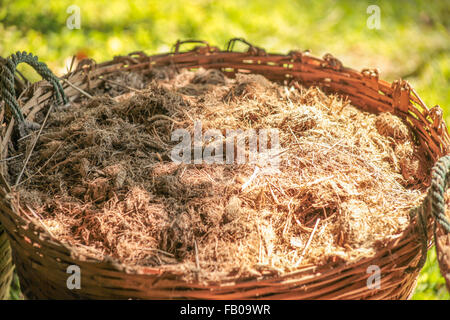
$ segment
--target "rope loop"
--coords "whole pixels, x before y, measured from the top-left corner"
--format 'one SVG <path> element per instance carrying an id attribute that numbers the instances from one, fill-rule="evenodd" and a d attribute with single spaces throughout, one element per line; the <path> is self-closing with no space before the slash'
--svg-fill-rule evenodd
<path id="1" fill-rule="evenodd" d="M 445 194 L 449 185 L 450 175 L 450 154 L 442 157 L 437 161 L 432 170 L 432 178 L 431 185 L 424 200 L 420 206 L 411 210 L 410 214 L 411 218 L 418 217 L 418 227 L 420 231 L 420 236 L 422 243 L 422 255 L 417 267 L 409 268 L 405 271 L 410 272 L 422 268 L 426 262 L 428 242 L 427 222 L 430 215 L 434 218 L 434 226 L 435 230 L 438 223 L 446 233 L 450 233 L 450 223 L 445 214 Z"/>
<path id="2" fill-rule="evenodd" d="M 19 51 L 10 56 L 1 67 L 0 80 L 1 94 L 6 104 L 11 111 L 20 128 L 20 126 L 25 126 L 25 119 L 20 109 L 18 101 L 16 99 L 16 94 L 14 86 L 14 76 L 18 64 L 25 62 L 35 69 L 38 74 L 44 79 L 51 83 L 54 89 L 54 94 L 58 104 L 66 104 L 68 100 L 58 79 L 52 72 L 45 63 L 38 61 L 38 57 L 24 51 L 19 53 Z"/>

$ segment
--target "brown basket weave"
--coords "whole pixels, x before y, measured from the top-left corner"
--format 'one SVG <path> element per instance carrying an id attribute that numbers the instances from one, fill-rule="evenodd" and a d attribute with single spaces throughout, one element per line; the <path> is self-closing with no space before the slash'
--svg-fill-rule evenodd
<path id="1" fill-rule="evenodd" d="M 238 278 L 226 282 L 220 281 L 203 284 L 181 280 L 182 271 L 174 269 L 160 269 L 156 267 L 128 267 L 113 260 L 101 261 L 77 253 L 68 246 L 54 239 L 38 221 L 18 214 L 19 201 L 11 197 L 8 185 L 3 177 L 0 182 L 0 222 L 4 225 L 13 250 L 13 257 L 24 295 L 29 298 L 86 299 L 125 299 L 129 298 L 146 299 L 406 299 L 410 297 L 415 286 L 426 249 L 431 245 L 430 237 L 433 221 L 429 214 L 421 225 L 420 219 L 414 219 L 402 236 L 378 251 L 375 256 L 344 265 L 309 266 L 281 276 L 267 275 L 257 278 Z M 262 74 L 270 80 L 294 85 L 319 86 L 325 91 L 339 93 L 348 97 L 355 106 L 370 112 L 391 112 L 404 119 L 409 123 L 428 156 L 434 161 L 447 154 L 450 147 L 450 139 L 439 106 L 429 109 L 407 82 L 402 80 L 389 83 L 379 79 L 377 70 L 365 69 L 360 72 L 344 67 L 341 62 L 328 53 L 321 60 L 303 52 L 293 51 L 287 54 L 270 54 L 240 39 L 233 39 L 229 42 L 227 50 L 221 50 L 202 41 L 190 41 L 178 42 L 171 53 L 148 56 L 140 51 L 99 64 L 88 61 L 79 64 L 76 70 L 64 76 L 64 90 L 69 99 L 79 96 L 81 90 L 89 91 L 103 83 L 102 76 L 119 71 L 151 72 L 153 67 L 172 66 L 178 68 L 217 68 L 232 77 L 237 72 Z M 52 102 L 53 89 L 46 81 L 40 81 L 20 99 L 21 110 L 31 122 L 37 112 Z M 72 264 L 81 268 L 81 289 L 67 289 L 66 282 L 69 276 L 67 269 Z M 381 268 L 381 283 L 379 289 L 370 289 L 366 283 L 371 275 L 366 271 L 371 264 Z M 248 44 L 248 52 L 233 52 L 233 46 L 237 40 Z M 181 52 L 179 47 L 186 42 L 201 42 L 193 50 Z M 13 121 L 9 122 L 3 140 L 11 139 Z"/>
<path id="2" fill-rule="evenodd" d="M 13 274 L 13 268 L 11 254 L 11 249 L 7 237 L 6 233 L 0 224 L 0 300 L 8 299 L 9 295 L 9 289 Z"/>

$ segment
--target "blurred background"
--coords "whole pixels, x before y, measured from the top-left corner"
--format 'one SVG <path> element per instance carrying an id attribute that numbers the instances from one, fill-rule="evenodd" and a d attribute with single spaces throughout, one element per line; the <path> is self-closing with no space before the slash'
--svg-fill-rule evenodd
<path id="1" fill-rule="evenodd" d="M 73 54 L 80 58 L 89 57 L 99 62 L 112 59 L 114 55 L 124 55 L 130 52 L 140 50 L 150 54 L 168 52 L 177 39 L 202 39 L 223 48 L 229 38 L 240 37 L 271 52 L 285 53 L 294 49 L 302 50 L 311 49 L 312 55 L 321 56 L 329 52 L 341 60 L 345 65 L 359 70 L 365 67 L 375 67 L 380 70 L 382 78 L 389 81 L 401 78 L 408 80 L 429 107 L 439 104 L 444 110 L 446 122 L 450 125 L 450 0 L 382 1 L 353 1 L 261 0 L 257 1 L 171 0 L 162 1 L 74 0 L 65 1 L 39 0 L 0 0 L 0 56 L 6 57 L 12 53 L 24 50 L 34 53 L 58 75 L 64 74 Z M 429 251 L 427 263 L 420 276 L 413 299 L 450 299 L 444 280 L 440 274 L 434 247 Z M 41 78 L 23 63 L 19 68 L 27 77 L 35 81 Z M 16 278 L 10 298 L 17 299 L 21 297 Z"/>

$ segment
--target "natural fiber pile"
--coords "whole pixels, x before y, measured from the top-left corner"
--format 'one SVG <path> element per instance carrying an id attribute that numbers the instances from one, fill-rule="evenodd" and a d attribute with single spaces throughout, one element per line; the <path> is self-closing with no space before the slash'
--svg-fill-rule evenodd
<path id="1" fill-rule="evenodd" d="M 376 250 L 399 236 L 409 223 L 409 209 L 423 200 L 431 164 L 421 154 L 408 127 L 398 118 L 390 114 L 375 115 L 359 111 L 337 95 L 326 95 L 317 88 L 291 88 L 269 82 L 262 76 L 237 74 L 236 79 L 229 79 L 217 70 L 175 73 L 171 68 L 154 71 L 150 79 L 137 74 L 111 76 L 96 93 L 97 97 L 73 102 L 70 109 L 52 111 L 36 145 L 21 180 L 14 190 L 22 205 L 21 213 L 39 221 L 54 237 L 100 259 L 110 256 L 128 265 L 166 266 L 186 271 L 186 279 L 215 280 L 229 277 L 287 272 L 308 264 L 322 265 L 331 262 L 347 262 L 375 254 Z M 280 160 L 278 169 L 264 166 L 268 161 L 240 164 L 177 164 L 170 159 L 171 150 L 179 141 L 171 141 L 172 131 L 183 127 L 194 135 L 194 120 L 201 120 L 203 132 L 210 128 L 219 129 L 225 137 L 225 129 L 278 129 L 281 151 L 273 156 Z M 24 156 L 10 160 L 9 177 L 13 185 L 22 168 Z M 36 134 L 19 142 L 11 156 L 28 153 Z"/>

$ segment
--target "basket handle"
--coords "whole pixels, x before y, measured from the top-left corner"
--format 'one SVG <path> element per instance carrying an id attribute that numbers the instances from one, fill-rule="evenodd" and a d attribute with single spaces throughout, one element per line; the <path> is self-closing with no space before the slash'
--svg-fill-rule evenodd
<path id="1" fill-rule="evenodd" d="M 38 57 L 24 51 L 19 53 L 19 51 L 7 58 L 1 69 L 0 75 L 1 93 L 6 104 L 10 109 L 19 126 L 19 131 L 27 125 L 23 114 L 20 109 L 19 104 L 15 97 L 16 95 L 14 85 L 14 76 L 18 64 L 25 62 L 35 69 L 38 74 L 44 79 L 50 82 L 53 86 L 57 102 L 66 104 L 68 101 L 63 89 L 57 78 L 48 67 L 45 63 L 38 61 Z"/>
<path id="2" fill-rule="evenodd" d="M 245 44 L 249 47 L 248 49 L 248 53 L 249 52 L 256 55 L 262 55 L 266 54 L 265 50 L 261 48 L 255 46 L 246 40 L 242 38 L 233 38 L 228 41 L 226 52 L 233 52 L 234 47 L 236 42 L 241 42 Z"/>
<path id="3" fill-rule="evenodd" d="M 411 271 L 422 268 L 426 262 L 427 254 L 427 244 L 428 240 L 427 221 L 431 214 L 435 221 L 435 230 L 438 222 L 442 228 L 446 233 L 450 233 L 450 223 L 445 214 L 445 194 L 449 185 L 450 177 L 450 155 L 447 155 L 440 158 L 435 164 L 432 169 L 432 178 L 431 185 L 424 200 L 420 206 L 411 210 L 410 216 L 413 218 L 417 217 L 419 221 L 422 243 L 422 256 L 417 266 L 412 268 L 408 268 L 407 271 Z"/>
<path id="4" fill-rule="evenodd" d="M 208 42 L 207 41 L 199 40 L 186 40 L 180 41 L 182 40 L 177 40 L 177 41 L 172 48 L 173 49 L 172 51 L 176 54 L 178 54 L 180 49 L 181 45 L 189 43 L 197 43 L 204 44 L 208 51 L 212 50 Z"/>

